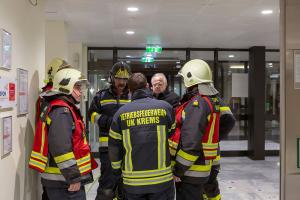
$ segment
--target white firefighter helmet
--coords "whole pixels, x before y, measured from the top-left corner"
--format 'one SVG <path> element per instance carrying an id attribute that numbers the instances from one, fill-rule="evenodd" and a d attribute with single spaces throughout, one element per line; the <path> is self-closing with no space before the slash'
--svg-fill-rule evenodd
<path id="1" fill-rule="evenodd" d="M 44 81 L 47 83 L 50 81 L 53 81 L 53 79 L 56 73 L 61 69 L 71 67 L 71 65 L 69 64 L 64 60 L 60 58 L 56 58 L 52 59 L 50 63 L 47 66 L 48 75 L 48 79 Z"/>
<path id="2" fill-rule="evenodd" d="M 75 85 L 75 84 L 79 84 L 82 88 L 82 90 L 86 89 L 88 85 L 88 81 L 87 80 L 80 71 L 73 68 L 66 68 L 59 70 L 54 77 L 53 84 L 53 89 L 52 89 L 54 92 L 66 94 L 71 94 Z"/>
<path id="3" fill-rule="evenodd" d="M 206 83 L 212 83 L 212 74 L 211 70 L 209 66 L 205 61 L 199 59 L 195 59 L 187 62 L 178 73 L 178 75 L 182 76 L 184 80 L 184 83 L 185 87 L 190 87 L 197 84 Z"/>

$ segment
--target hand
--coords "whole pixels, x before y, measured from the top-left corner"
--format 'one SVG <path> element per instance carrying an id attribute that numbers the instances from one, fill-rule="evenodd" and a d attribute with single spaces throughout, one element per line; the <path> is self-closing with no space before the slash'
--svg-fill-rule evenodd
<path id="1" fill-rule="evenodd" d="M 181 182 L 181 179 L 178 177 L 174 175 L 173 174 L 173 178 L 175 182 Z"/>
<path id="2" fill-rule="evenodd" d="M 70 184 L 69 189 L 68 187 L 68 191 L 73 192 L 79 191 L 81 186 L 81 183 L 79 182 L 77 183 Z"/>

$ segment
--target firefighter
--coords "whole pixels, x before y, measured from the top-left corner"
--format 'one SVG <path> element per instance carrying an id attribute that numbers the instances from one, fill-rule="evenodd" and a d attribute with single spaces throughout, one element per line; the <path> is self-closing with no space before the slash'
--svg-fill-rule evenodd
<path id="1" fill-rule="evenodd" d="M 93 124 L 97 124 L 99 129 L 99 139 L 100 145 L 99 150 L 100 156 L 101 168 L 100 166 L 101 175 L 99 179 L 99 186 L 97 192 L 96 200 L 112 200 L 116 195 L 120 199 L 122 199 L 122 191 L 121 186 L 118 182 L 120 178 L 113 175 L 111 166 L 108 154 L 108 135 L 112 120 L 113 116 L 119 108 L 130 101 L 128 93 L 128 89 L 127 82 L 129 77 L 131 73 L 130 68 L 125 62 L 119 62 L 114 64 L 110 72 L 110 76 L 111 84 L 109 88 L 101 90 L 96 94 L 90 106 L 88 114 L 90 119 Z"/>
<path id="2" fill-rule="evenodd" d="M 173 92 L 168 90 L 168 85 L 166 76 L 162 73 L 157 73 L 153 75 L 151 79 L 151 83 L 153 92 L 153 96 L 157 99 L 166 101 L 167 102 L 173 106 L 173 108 L 175 108 L 179 105 L 180 99 L 180 98 L 177 94 Z"/>
<path id="3" fill-rule="evenodd" d="M 109 135 L 109 154 L 113 170 L 115 174 L 122 174 L 126 199 L 131 200 L 174 200 L 174 186 L 170 160 L 170 155 L 168 149 L 168 136 L 172 133 L 175 128 L 173 109 L 171 105 L 164 101 L 153 99 L 152 94 L 148 92 L 148 86 L 146 77 L 140 73 L 135 73 L 129 79 L 128 83 L 129 89 L 132 94 L 132 102 L 121 107 L 114 116 Z"/>
<path id="4" fill-rule="evenodd" d="M 85 127 L 83 123 L 83 119 L 79 110 L 76 105 L 80 103 L 83 88 L 86 88 L 87 81 L 82 75 L 80 71 L 70 68 L 59 70 L 54 77 L 53 84 L 53 89 L 47 92 L 43 95 L 44 103 L 42 104 L 40 118 L 37 122 L 33 148 L 28 166 L 41 172 L 41 179 L 43 187 L 45 187 L 50 200 L 59 200 L 70 199 L 85 200 L 86 196 L 85 192 L 84 185 L 93 181 L 91 170 L 97 168 L 97 164 L 92 158 L 86 136 Z"/>
<path id="5" fill-rule="evenodd" d="M 183 99 L 182 105 L 176 111 L 176 121 L 177 125 L 175 134 L 170 140 L 170 149 L 172 154 L 175 158 L 174 177 L 176 183 L 177 195 L 177 200 L 203 199 L 204 187 L 211 177 L 213 161 L 218 161 L 219 143 L 219 132 L 221 116 L 227 114 L 224 120 L 225 124 L 222 124 L 224 130 L 230 130 L 234 124 L 235 121 L 229 109 L 218 96 L 218 91 L 213 87 L 212 80 L 212 74 L 209 65 L 202 60 L 196 59 L 187 62 L 179 72 L 178 75 L 182 76 L 187 91 Z"/>

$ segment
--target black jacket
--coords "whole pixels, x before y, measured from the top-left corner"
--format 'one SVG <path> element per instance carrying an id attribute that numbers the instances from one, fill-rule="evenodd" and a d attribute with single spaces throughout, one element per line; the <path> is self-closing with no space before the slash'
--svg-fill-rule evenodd
<path id="1" fill-rule="evenodd" d="M 153 99 L 152 95 L 145 90 L 136 90 L 132 97 L 132 102 L 127 104 L 120 108 L 114 116 L 109 135 L 109 155 L 112 162 L 112 166 L 115 173 L 122 173 L 124 186 L 125 190 L 130 193 L 142 194 L 143 193 L 155 193 L 166 189 L 172 186 L 173 182 L 170 158 L 170 154 L 168 148 L 168 136 L 173 133 L 175 127 L 173 109 L 168 103 L 159 100 Z"/>
<path id="2" fill-rule="evenodd" d="M 166 90 L 165 92 L 164 90 L 164 92 L 157 95 L 153 94 L 153 95 L 156 99 L 161 100 L 168 102 L 172 107 L 173 105 L 173 108 L 175 108 L 179 105 L 180 99 L 180 97 L 175 93 L 171 91 Z"/>
<path id="3" fill-rule="evenodd" d="M 99 129 L 99 133 L 100 147 L 101 151 L 107 151 L 107 144 L 108 134 L 114 114 L 116 113 L 118 109 L 127 103 L 130 102 L 128 94 L 128 91 L 126 91 L 122 94 L 120 98 L 119 99 L 114 91 L 114 89 L 112 85 L 110 88 L 101 90 L 97 92 L 91 104 L 90 105 L 88 112 L 88 116 L 90 120 L 93 115 L 93 114 L 97 113 L 101 115 L 97 122 Z"/>

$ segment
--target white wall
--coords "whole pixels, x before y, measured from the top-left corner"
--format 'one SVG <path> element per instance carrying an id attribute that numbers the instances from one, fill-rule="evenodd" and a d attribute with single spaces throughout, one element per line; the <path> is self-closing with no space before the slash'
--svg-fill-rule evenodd
<path id="1" fill-rule="evenodd" d="M 10 71 L 0 70 L 0 75 L 16 79 L 16 68 L 22 68 L 28 70 L 29 74 L 28 86 L 29 90 L 29 114 L 21 117 L 16 117 L 16 106 L 12 111 L 0 112 L 0 118 L 12 115 L 13 119 L 13 150 L 11 154 L 4 158 L 0 159 L 0 200 L 33 200 L 37 199 L 37 193 L 40 182 L 35 171 L 29 170 L 27 164 L 32 144 L 34 124 L 35 102 L 38 92 L 43 80 L 45 72 L 45 38 L 44 1 L 38 0 L 38 7 L 31 6 L 28 0 L 0 0 L 0 28 L 4 28 L 12 34 L 12 68 Z"/>
<path id="2" fill-rule="evenodd" d="M 64 21 L 48 20 L 46 20 L 46 33 L 45 44 L 46 52 L 45 50 L 46 61 L 47 65 L 53 58 L 57 57 L 66 60 L 68 60 L 68 50 L 67 35 L 66 30 L 67 28 Z"/>

